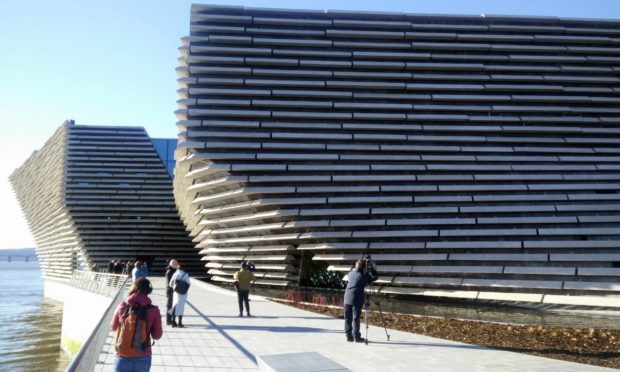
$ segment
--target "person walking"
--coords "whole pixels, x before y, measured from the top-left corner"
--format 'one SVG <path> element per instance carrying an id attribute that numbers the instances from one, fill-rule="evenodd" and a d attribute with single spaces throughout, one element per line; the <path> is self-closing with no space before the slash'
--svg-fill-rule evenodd
<path id="1" fill-rule="evenodd" d="M 125 264 L 124 271 L 123 269 L 123 274 L 128 275 L 126 276 L 131 276 L 133 265 L 131 260 L 128 260 Z"/>
<path id="2" fill-rule="evenodd" d="M 183 328 L 184 326 L 182 322 L 185 304 L 187 300 L 187 294 L 190 284 L 189 274 L 183 270 L 183 266 L 181 263 L 177 263 L 177 271 L 172 276 L 168 286 L 173 287 L 173 302 L 171 308 L 168 312 L 172 318 L 172 327 L 178 327 Z M 174 320 L 178 315 L 178 323 Z"/>
<path id="3" fill-rule="evenodd" d="M 365 285 L 378 279 L 378 274 L 372 261 L 368 257 L 367 261 L 369 264 L 367 269 L 365 261 L 359 260 L 357 261 L 354 268 L 348 273 L 348 281 L 344 297 L 344 313 L 345 323 L 344 330 L 348 342 L 365 342 L 364 338 L 361 337 L 360 328 L 360 319 L 365 297 Z"/>
<path id="4" fill-rule="evenodd" d="M 136 261 L 134 265 L 134 269 L 132 271 L 132 277 L 134 282 L 138 279 L 142 277 L 147 277 L 149 272 L 144 262 L 140 261 Z"/>
<path id="5" fill-rule="evenodd" d="M 115 263 L 113 270 L 115 274 L 122 274 L 122 273 L 124 266 L 123 262 L 120 260 L 116 260 Z"/>
<path id="6" fill-rule="evenodd" d="M 116 354 L 114 365 L 114 370 L 118 372 L 148 372 L 151 366 L 152 352 L 152 340 L 157 340 L 161 338 L 163 333 L 159 308 L 153 305 L 148 295 L 152 292 L 152 286 L 149 280 L 145 278 L 140 278 L 130 286 L 128 299 L 117 306 L 109 327 L 116 332 L 114 343 Z M 136 334 L 141 342 L 136 345 Z"/>
<path id="7" fill-rule="evenodd" d="M 178 263 L 175 259 L 171 259 L 165 273 L 166 287 L 166 312 L 167 310 L 166 317 L 166 325 L 172 325 L 173 318 L 170 312 L 171 307 L 172 309 L 173 297 L 173 293 L 174 293 L 173 289 L 170 285 L 172 277 L 176 271 Z"/>
<path id="8" fill-rule="evenodd" d="M 243 304 L 245 303 L 246 312 L 248 317 L 250 317 L 249 297 L 250 283 L 256 280 L 255 275 L 247 270 L 247 266 L 246 262 L 242 262 L 240 270 L 234 274 L 235 286 L 237 290 L 239 310 L 239 317 L 243 317 Z"/>

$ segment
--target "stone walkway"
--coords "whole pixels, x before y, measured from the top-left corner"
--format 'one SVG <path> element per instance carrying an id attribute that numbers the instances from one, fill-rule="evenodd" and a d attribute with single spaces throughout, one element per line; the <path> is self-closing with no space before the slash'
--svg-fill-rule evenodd
<path id="1" fill-rule="evenodd" d="M 238 317 L 236 293 L 194 280 L 190 289 L 184 322 L 186 328 L 165 328 L 163 337 L 153 347 L 152 371 L 227 371 L 258 370 L 257 356 L 288 353 L 316 352 L 353 371 L 427 371 L 431 372 L 452 371 L 563 371 L 612 371 L 609 369 L 491 349 L 403 332 L 390 330 L 391 340 L 387 342 L 383 328 L 371 326 L 369 330 L 369 345 L 350 343 L 346 341 L 342 331 L 343 321 L 272 302 L 257 296 L 251 297 L 252 318 Z M 110 332 L 96 371 L 112 371 L 114 355 L 110 352 L 113 336 Z M 155 289 L 151 297 L 164 313 L 165 303 L 164 280 L 153 278 Z"/>

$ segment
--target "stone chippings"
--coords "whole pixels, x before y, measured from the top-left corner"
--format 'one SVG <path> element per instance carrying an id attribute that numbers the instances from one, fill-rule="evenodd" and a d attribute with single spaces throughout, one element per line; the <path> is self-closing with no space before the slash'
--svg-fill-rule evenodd
<path id="1" fill-rule="evenodd" d="M 176 153 L 175 198 L 182 218 L 215 281 L 229 281 L 240 259 L 255 260 L 261 284 L 288 285 L 297 283 L 301 252 L 312 252 L 315 260 L 329 262 L 331 270 L 345 271 L 364 253 L 370 253 L 380 266 L 382 292 L 506 300 L 505 291 L 521 300 L 538 302 L 568 294 L 619 296 L 620 288 L 620 36 L 618 21 L 492 16 L 481 17 L 327 11 L 321 12 L 193 5 L 190 36 L 182 39 L 179 63 L 179 143 Z"/>
<path id="2" fill-rule="evenodd" d="M 164 259 L 174 256 L 198 272 L 201 268 L 199 258 L 177 215 L 172 193 L 172 181 L 145 130 L 139 127 L 74 125 L 73 121 L 66 121 L 48 141 L 11 175 L 11 181 L 22 209 L 37 244 L 37 252 L 44 275 L 50 277 L 69 277 L 75 268 L 89 269 L 94 263 L 101 269 L 106 269 L 109 259 L 134 259 L 138 256 L 152 256 L 157 258 L 154 271 L 163 271 Z"/>

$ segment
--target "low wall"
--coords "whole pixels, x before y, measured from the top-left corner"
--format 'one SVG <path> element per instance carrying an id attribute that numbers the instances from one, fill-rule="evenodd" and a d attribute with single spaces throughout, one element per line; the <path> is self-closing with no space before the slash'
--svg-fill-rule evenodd
<path id="1" fill-rule="evenodd" d="M 82 290 L 69 285 L 69 281 L 65 281 L 56 279 L 44 278 L 44 296 L 59 301 L 63 303 L 63 312 L 61 342 L 61 348 L 73 358 L 80 349 L 84 342 L 92 332 L 113 299 L 109 297 Z"/>

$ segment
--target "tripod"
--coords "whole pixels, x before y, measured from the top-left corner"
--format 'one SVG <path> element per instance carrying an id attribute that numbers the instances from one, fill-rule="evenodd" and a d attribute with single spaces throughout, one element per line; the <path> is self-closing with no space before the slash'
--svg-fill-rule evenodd
<path id="1" fill-rule="evenodd" d="M 386 334 L 387 341 L 390 341 L 390 336 L 387 331 L 387 328 L 383 313 L 379 302 L 377 301 L 371 296 L 370 291 L 367 291 L 365 294 L 364 306 L 365 312 L 365 326 L 366 330 L 365 344 L 368 345 L 368 339 L 369 319 L 369 315 L 371 304 L 372 303 L 376 305 L 379 311 L 384 330 Z"/>

